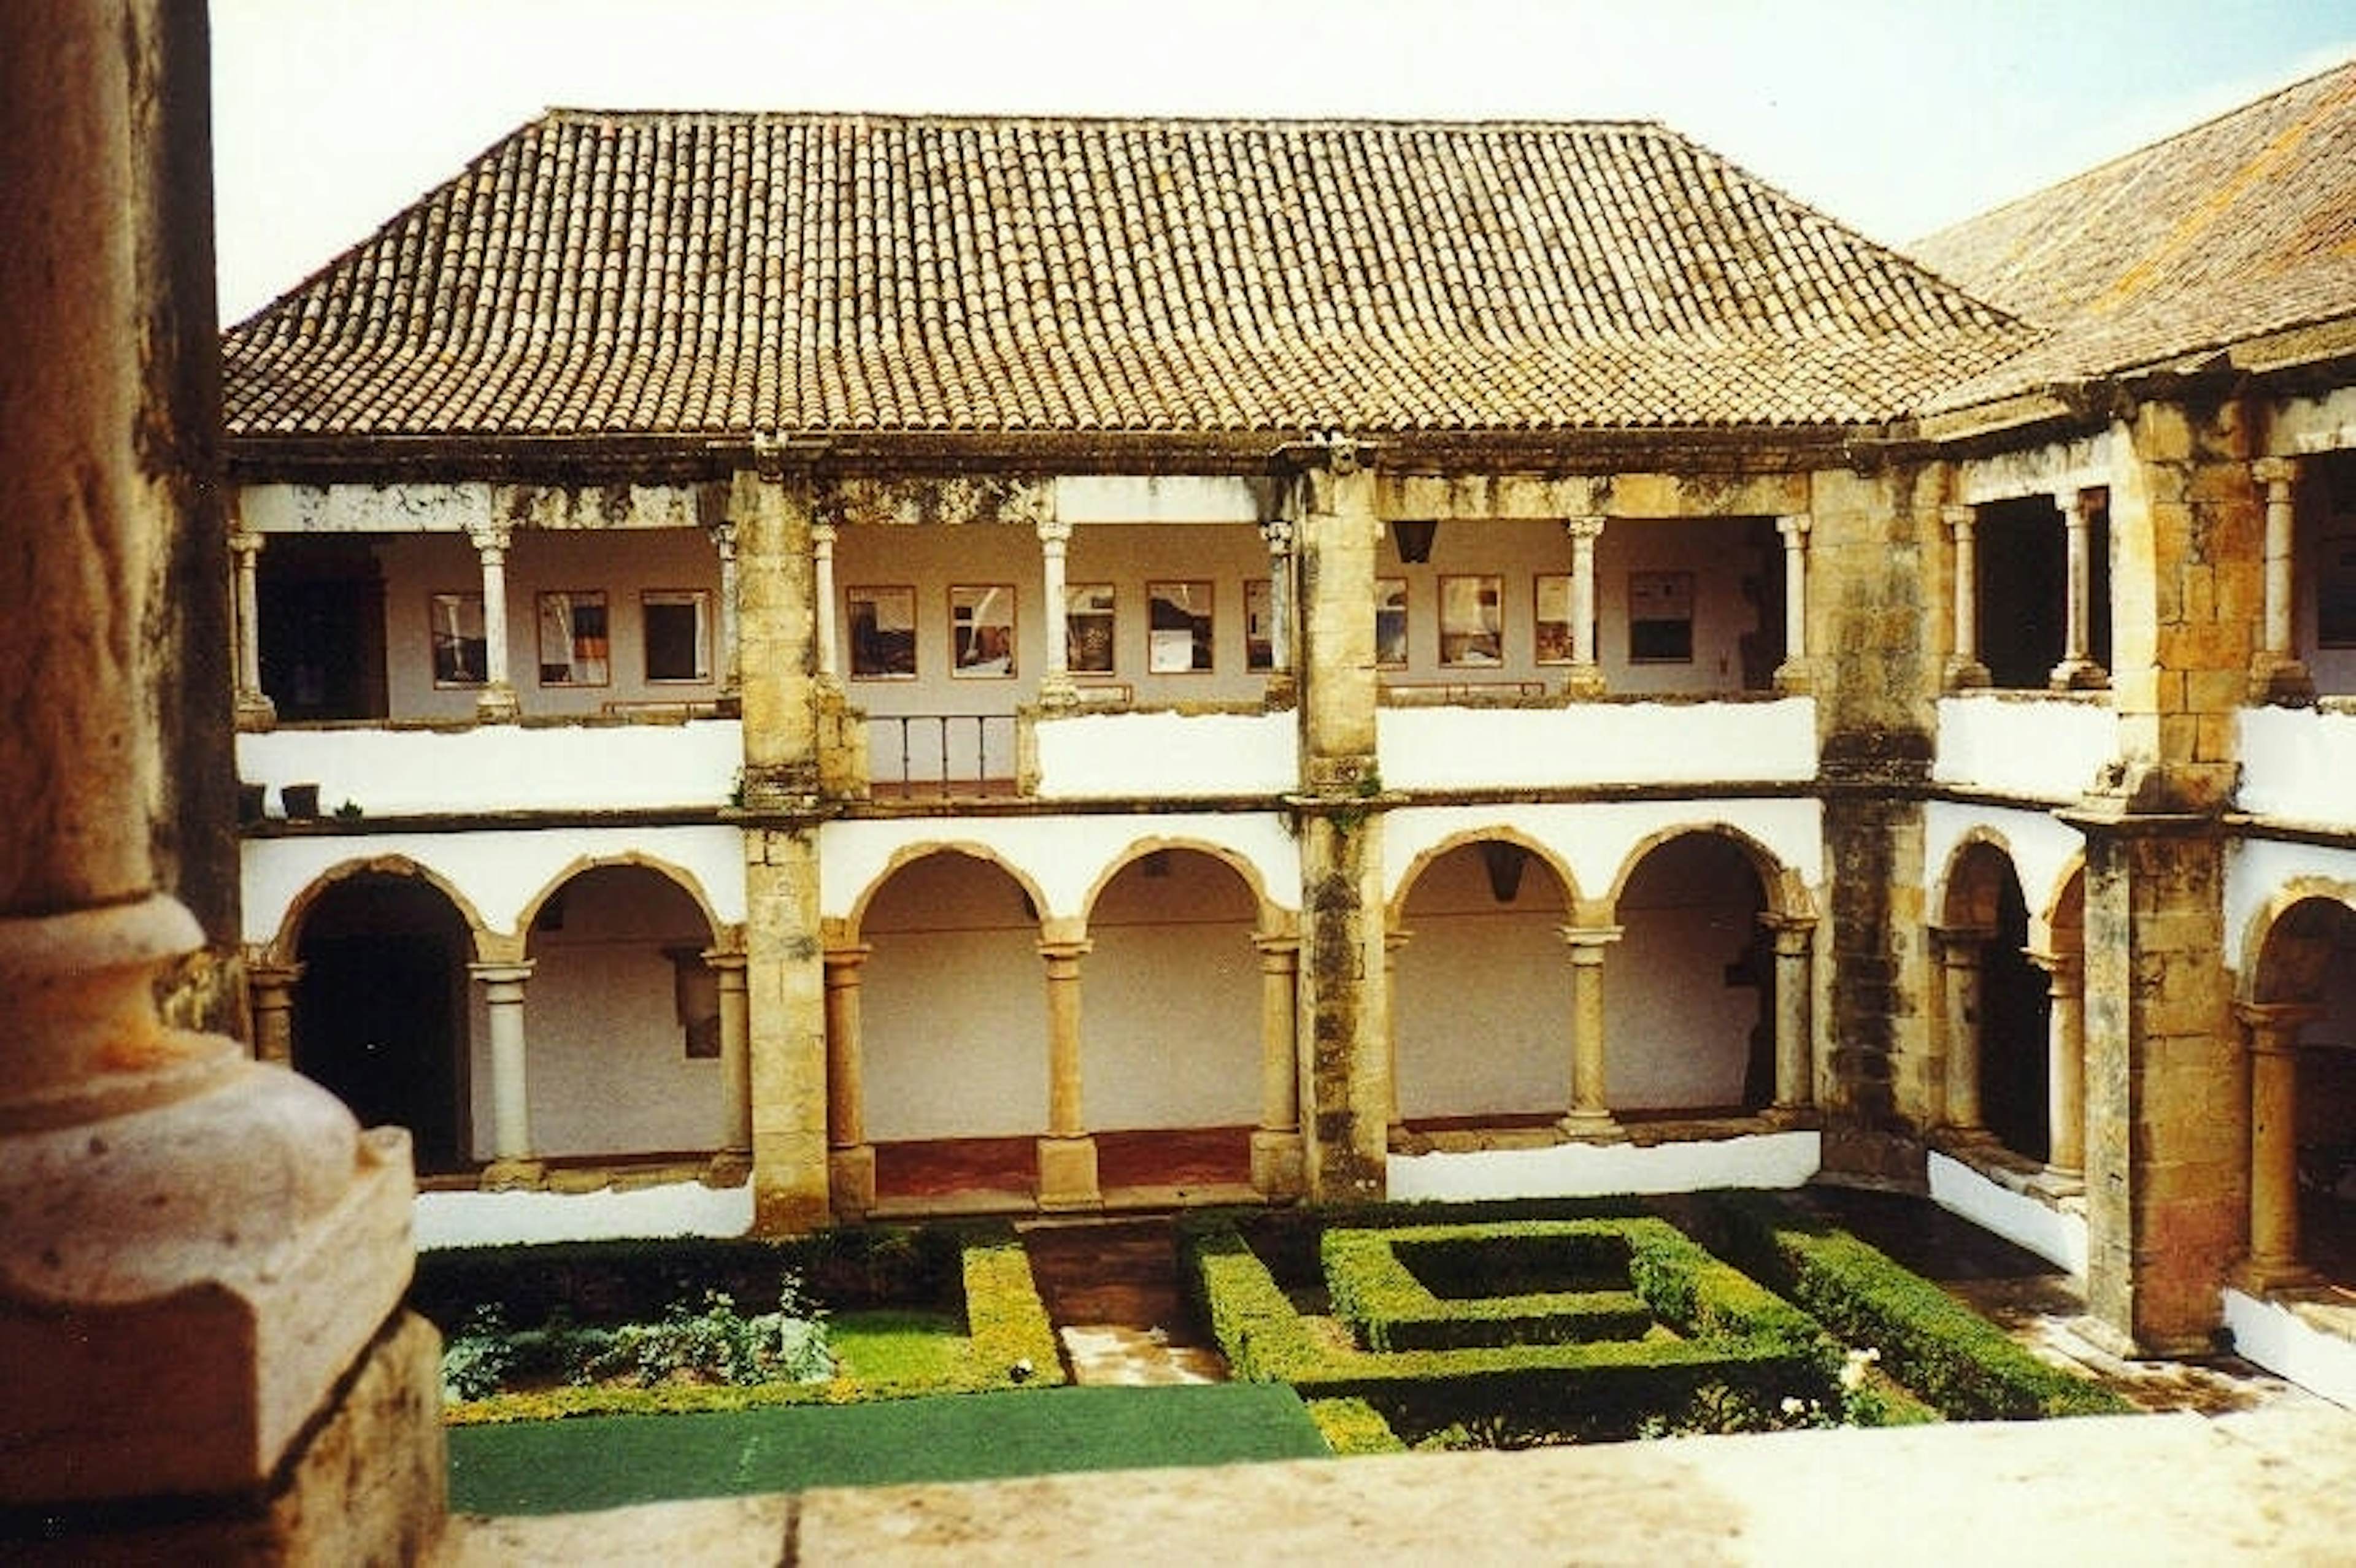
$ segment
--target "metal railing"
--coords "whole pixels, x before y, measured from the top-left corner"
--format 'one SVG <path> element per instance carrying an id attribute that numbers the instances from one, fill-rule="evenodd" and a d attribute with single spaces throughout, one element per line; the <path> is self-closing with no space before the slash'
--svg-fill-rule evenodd
<path id="1" fill-rule="evenodd" d="M 877 795 L 948 797 L 1012 794 L 1016 777 L 1017 720 L 1012 714 L 909 714 L 871 717 L 867 720 L 871 786 Z"/>

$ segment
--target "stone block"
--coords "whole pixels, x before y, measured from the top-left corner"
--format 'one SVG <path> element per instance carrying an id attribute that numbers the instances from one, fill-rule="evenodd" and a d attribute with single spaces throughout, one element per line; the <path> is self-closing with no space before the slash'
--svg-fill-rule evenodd
<path id="1" fill-rule="evenodd" d="M 1072 1137 L 1044 1136 L 1037 1140 L 1038 1200 L 1042 1211 L 1066 1211 L 1101 1209 L 1103 1200 L 1098 1178 L 1098 1150 L 1093 1137 L 1082 1136 Z"/>

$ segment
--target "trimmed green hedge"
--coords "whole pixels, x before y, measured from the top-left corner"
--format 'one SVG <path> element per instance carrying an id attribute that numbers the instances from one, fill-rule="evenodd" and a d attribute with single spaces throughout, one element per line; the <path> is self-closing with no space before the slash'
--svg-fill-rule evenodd
<path id="1" fill-rule="evenodd" d="M 1739 1262 L 1810 1311 L 1851 1344 L 1878 1348 L 1890 1375 L 1951 1419 L 2018 1419 L 2132 1412 L 2136 1407 L 2098 1383 L 2040 1360 L 1954 1297 L 1847 1232 L 1802 1215 L 1780 1200 L 1756 1194 L 1725 1193 L 1713 1199 Z"/>
<path id="2" fill-rule="evenodd" d="M 1359 1456 L 1406 1452 L 1406 1447 L 1378 1411 L 1361 1398 L 1317 1399 L 1306 1402 L 1306 1407 L 1330 1450 L 1336 1456 Z"/>
<path id="3" fill-rule="evenodd" d="M 1001 1240 L 969 1243 L 963 1253 L 962 1273 L 968 1328 L 971 1339 L 974 1388 L 1061 1384 L 1065 1380 L 1058 1340 L 1020 1241 L 1008 1232 Z"/>

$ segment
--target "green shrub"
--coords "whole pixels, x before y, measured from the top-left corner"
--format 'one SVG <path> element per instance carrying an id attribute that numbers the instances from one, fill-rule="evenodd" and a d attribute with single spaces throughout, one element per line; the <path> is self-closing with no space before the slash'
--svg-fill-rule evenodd
<path id="1" fill-rule="evenodd" d="M 1355 1456 L 1405 1452 L 1406 1447 L 1377 1411 L 1361 1398 L 1308 1400 L 1306 1407 L 1331 1451 L 1337 1456 Z"/>
<path id="2" fill-rule="evenodd" d="M 1056 1336 L 1019 1240 L 1008 1230 L 1000 1239 L 969 1245 L 963 1255 L 962 1271 L 968 1330 L 972 1342 L 971 1363 L 977 1388 L 1059 1384 L 1066 1381 Z"/>
<path id="3" fill-rule="evenodd" d="M 1723 1194 L 1714 1201 L 1728 1226 L 1731 1245 L 1748 1264 L 1853 1344 L 1879 1348 L 1884 1367 L 1899 1382 L 1951 1419 L 2024 1418 L 2131 1412 L 2133 1406 L 2098 1383 L 2042 1361 L 1950 1295 L 1849 1233 L 1802 1216 L 1780 1201 L 1752 1194 Z"/>

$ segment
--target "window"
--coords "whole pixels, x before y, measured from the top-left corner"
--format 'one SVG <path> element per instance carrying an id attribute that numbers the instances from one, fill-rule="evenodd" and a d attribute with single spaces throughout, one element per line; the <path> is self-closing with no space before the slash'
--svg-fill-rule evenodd
<path id="1" fill-rule="evenodd" d="M 431 642 L 435 687 L 481 687 L 487 680 L 487 645 L 484 623 L 484 602 L 480 593 L 435 593 L 431 598 Z"/>
<path id="2" fill-rule="evenodd" d="M 1272 583 L 1268 578 L 1247 578 L 1244 586 L 1244 601 L 1247 670 L 1252 672 L 1267 672 L 1274 670 L 1274 624 Z"/>
<path id="3" fill-rule="evenodd" d="M 1016 674 L 1014 589 L 1009 585 L 975 586 L 952 586 L 949 592 L 952 645 L 952 674 L 958 677 L 1007 677 Z"/>
<path id="4" fill-rule="evenodd" d="M 1535 581 L 1535 607 L 1534 624 L 1536 662 L 1541 665 L 1563 665 L 1572 663 L 1575 643 L 1570 605 L 1571 578 L 1567 574 L 1540 575 Z"/>
<path id="5" fill-rule="evenodd" d="M 1693 656 L 1693 618 L 1694 578 L 1691 572 L 1632 572 L 1628 579 L 1629 657 L 1632 663 L 1691 663 Z"/>
<path id="6" fill-rule="evenodd" d="M 1502 579 L 1494 575 L 1443 577 L 1440 581 L 1440 664 L 1452 667 L 1494 667 L 1502 665 Z"/>
<path id="7" fill-rule="evenodd" d="M 602 592 L 545 592 L 539 596 L 540 649 L 540 681 L 542 686 L 603 687 L 610 683 L 610 666 L 606 598 Z"/>
<path id="8" fill-rule="evenodd" d="M 914 679 L 917 673 L 915 624 L 915 590 L 910 587 L 853 587 L 845 591 L 850 631 L 851 674 L 856 679 Z"/>
<path id="9" fill-rule="evenodd" d="M 1376 658 L 1378 668 L 1405 668 L 1408 662 L 1408 587 L 1405 579 L 1377 579 L 1376 584 Z"/>
<path id="10" fill-rule="evenodd" d="M 1066 588 L 1066 667 L 1074 674 L 1109 674 L 1115 670 L 1115 592 L 1110 584 L 1076 584 Z"/>
<path id="11" fill-rule="evenodd" d="M 1214 667 L 1214 585 L 1205 581 L 1149 583 L 1149 672 L 1161 674 L 1210 671 Z"/>
<path id="12" fill-rule="evenodd" d="M 708 596 L 701 591 L 650 591 L 641 594 L 646 677 L 648 682 L 701 682 L 711 679 L 708 652 Z"/>

